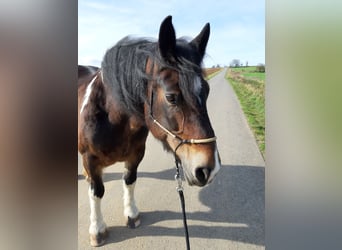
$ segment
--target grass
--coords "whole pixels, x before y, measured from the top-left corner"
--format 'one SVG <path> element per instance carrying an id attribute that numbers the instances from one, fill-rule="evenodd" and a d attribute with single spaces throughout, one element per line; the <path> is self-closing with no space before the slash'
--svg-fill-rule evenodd
<path id="1" fill-rule="evenodd" d="M 264 95 L 265 79 L 265 73 L 255 72 L 255 67 L 242 67 L 240 68 L 230 68 L 228 69 L 226 77 L 229 81 L 237 95 L 248 122 L 255 136 L 259 149 L 263 156 L 265 155 L 265 99 Z"/>
<path id="2" fill-rule="evenodd" d="M 249 73 L 243 73 L 242 75 L 247 78 L 255 79 L 256 80 L 265 81 L 265 73 L 257 72 L 251 72 Z"/>
<path id="3" fill-rule="evenodd" d="M 244 77 L 250 79 L 262 81 L 265 81 L 265 73 L 260 72 L 256 72 L 256 66 L 252 66 L 248 67 L 232 68 L 231 68 L 234 72 L 238 72 Z"/>

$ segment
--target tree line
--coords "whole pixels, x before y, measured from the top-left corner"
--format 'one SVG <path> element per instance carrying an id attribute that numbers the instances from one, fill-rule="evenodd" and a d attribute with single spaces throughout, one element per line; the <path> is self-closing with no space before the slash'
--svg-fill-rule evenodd
<path id="1" fill-rule="evenodd" d="M 244 67 L 243 63 L 238 59 L 234 59 L 231 61 L 229 66 L 233 68 L 240 67 Z M 259 63 L 256 67 L 256 71 L 259 72 L 265 72 L 265 64 L 261 63 Z M 248 67 L 248 61 L 246 61 L 245 66 L 246 67 Z"/>

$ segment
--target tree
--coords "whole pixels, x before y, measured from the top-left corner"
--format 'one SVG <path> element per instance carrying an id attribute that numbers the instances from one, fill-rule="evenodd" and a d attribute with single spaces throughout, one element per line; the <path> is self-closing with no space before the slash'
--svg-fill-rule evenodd
<path id="1" fill-rule="evenodd" d="M 261 63 L 259 63 L 256 67 L 256 71 L 259 72 L 260 72 L 264 73 L 265 71 L 265 65 Z"/>
<path id="2" fill-rule="evenodd" d="M 230 67 L 239 67 L 240 65 L 241 64 L 239 59 L 233 59 L 230 64 Z"/>

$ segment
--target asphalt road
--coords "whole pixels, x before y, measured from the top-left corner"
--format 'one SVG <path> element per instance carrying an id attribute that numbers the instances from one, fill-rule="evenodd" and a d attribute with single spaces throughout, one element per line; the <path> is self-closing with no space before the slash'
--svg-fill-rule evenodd
<path id="1" fill-rule="evenodd" d="M 252 133 L 243 114 L 237 98 L 228 82 L 224 78 L 225 70 L 209 81 L 211 89 L 208 101 L 208 110 L 212 125 L 218 138 L 218 146 L 222 163 L 222 167 L 215 179 L 209 186 L 202 188 L 189 186 L 184 183 L 184 190 L 191 249 L 264 249 L 264 228 L 265 163 L 259 151 Z M 164 152 L 160 143 L 149 135 L 144 159 L 140 165 L 136 187 L 136 201 L 141 214 L 141 224 L 139 228 L 131 229 L 125 227 L 123 215 L 122 192 L 122 181 L 123 163 L 108 167 L 104 173 L 105 193 L 102 203 L 102 210 L 104 219 L 108 227 L 109 235 L 106 244 L 98 249 L 186 249 L 180 202 L 176 189 L 174 164 L 172 155 Z M 89 224 L 89 207 L 87 191 L 88 186 L 82 175 L 82 164 L 79 156 L 78 173 L 78 249 L 93 249 L 89 244 L 88 228 Z"/>

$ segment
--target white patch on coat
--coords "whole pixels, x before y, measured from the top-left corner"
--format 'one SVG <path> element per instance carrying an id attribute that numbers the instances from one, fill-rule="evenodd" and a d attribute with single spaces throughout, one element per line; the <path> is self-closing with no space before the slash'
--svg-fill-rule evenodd
<path id="1" fill-rule="evenodd" d="M 104 223 L 101 211 L 101 199 L 98 197 L 94 195 L 92 190 L 89 185 L 88 193 L 90 204 L 90 222 L 89 233 L 92 235 L 96 235 L 100 233 L 104 233 L 106 230 L 106 224 Z"/>
<path id="2" fill-rule="evenodd" d="M 97 77 L 97 74 L 92 80 L 88 86 L 87 87 L 86 92 L 84 96 L 82 105 L 80 111 L 80 115 L 87 104 L 89 100 L 90 95 L 92 91 L 92 86 Z"/>
<path id="3" fill-rule="evenodd" d="M 186 158 L 182 160 L 183 166 L 183 170 L 185 175 L 190 179 L 195 178 L 196 174 L 195 172 L 198 167 L 202 167 L 207 166 L 208 162 L 208 155 L 200 151 L 197 152 L 190 155 L 192 156 L 187 156 Z"/>
<path id="4" fill-rule="evenodd" d="M 204 153 L 200 151 L 199 152 L 195 152 L 197 153 L 193 156 L 195 157 L 191 157 L 190 163 L 194 170 L 198 167 L 205 167 L 208 163 L 208 158 L 207 154 Z M 196 176 L 195 173 L 194 174 L 193 172 L 194 176 Z"/>
<path id="5" fill-rule="evenodd" d="M 126 185 L 125 181 L 123 181 L 123 194 L 124 210 L 124 214 L 125 218 L 129 217 L 133 219 L 135 218 L 139 215 L 139 211 L 135 203 L 134 194 L 135 184 L 136 182 L 130 185 Z"/>
<path id="6" fill-rule="evenodd" d="M 189 159 L 183 162 L 185 163 L 184 165 L 193 170 L 192 173 L 193 176 L 197 176 L 195 172 L 197 167 L 206 167 L 208 164 L 208 156 L 206 153 L 199 151 L 192 157 L 188 158 Z M 209 184 L 214 178 L 220 169 L 221 167 L 221 163 L 220 163 L 218 151 L 216 145 L 214 155 L 215 164 L 214 169 L 211 170 L 210 175 L 208 179 L 207 184 Z"/>

